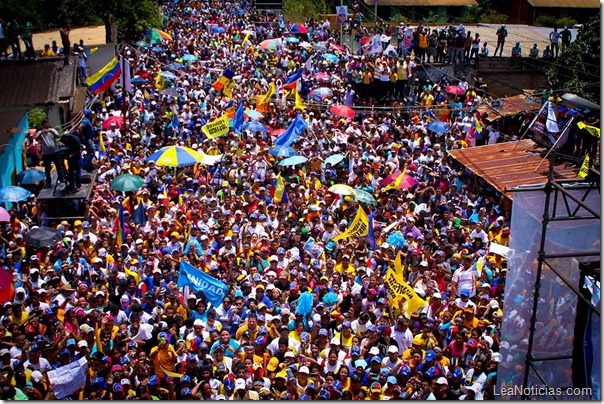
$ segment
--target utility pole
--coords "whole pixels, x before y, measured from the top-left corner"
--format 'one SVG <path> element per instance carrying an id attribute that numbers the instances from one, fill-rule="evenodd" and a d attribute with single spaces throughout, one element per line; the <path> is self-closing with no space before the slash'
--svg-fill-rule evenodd
<path id="1" fill-rule="evenodd" d="M 378 1 L 380 0 L 374 0 L 374 23 L 377 23 L 377 13 Z"/>
<path id="2" fill-rule="evenodd" d="M 340 22 L 340 42 L 340 46 L 343 46 L 343 22 Z M 342 8 L 343 4 L 343 0 L 340 0 L 340 5 Z M 338 20 L 338 17 L 336 13 L 336 20 Z"/>

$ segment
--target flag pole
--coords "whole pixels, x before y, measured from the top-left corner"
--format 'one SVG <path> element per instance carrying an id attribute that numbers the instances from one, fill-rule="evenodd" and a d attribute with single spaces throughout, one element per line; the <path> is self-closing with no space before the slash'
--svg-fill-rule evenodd
<path id="1" fill-rule="evenodd" d="M 560 140 L 564 137 L 564 133 L 568 130 L 574 118 L 572 116 L 566 123 L 563 129 L 560 133 L 560 135 L 544 157 L 533 171 L 534 172 L 536 172 L 539 168 L 545 159 L 547 159 L 551 152 L 556 149 L 556 146 Z"/>
<path id="2" fill-rule="evenodd" d="M 121 63 L 122 93 L 122 106 L 123 126 L 124 134 L 128 133 L 128 125 L 127 114 L 129 105 L 128 98 L 127 99 L 128 94 L 126 90 L 126 71 L 125 54 L 124 49 L 126 48 L 122 46 L 118 52 L 119 63 Z"/>
<path id="3" fill-rule="evenodd" d="M 536 115 L 526 129 L 524 133 L 518 141 L 517 141 L 515 147 L 514 145 L 513 151 L 515 151 L 519 144 L 524 138 L 527 134 L 530 129 L 534 124 L 540 115 L 544 108 L 548 105 L 549 101 L 546 101 L 542 106 L 538 113 Z"/>

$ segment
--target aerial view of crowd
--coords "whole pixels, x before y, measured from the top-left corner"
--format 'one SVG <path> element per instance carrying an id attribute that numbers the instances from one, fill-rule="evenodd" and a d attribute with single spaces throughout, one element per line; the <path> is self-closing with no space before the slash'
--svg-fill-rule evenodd
<path id="1" fill-rule="evenodd" d="M 323 21 L 287 22 L 281 14 L 258 11 L 244 1 L 229 2 L 180 0 L 164 4 L 165 26 L 137 44 L 119 44 L 119 53 L 131 68 L 128 80 L 92 95 L 69 144 L 58 146 L 59 134 L 48 125 L 28 138 L 29 151 L 48 167 L 46 187 L 55 188 L 50 171 L 56 168 L 73 193 L 83 186 L 78 167 L 96 174 L 86 220 L 52 222 L 36 209 L 35 199 L 12 205 L 10 222 L 1 234 L 5 252 L 0 266 L 12 276 L 15 294 L 0 310 L 1 399 L 154 399 L 277 400 L 492 399 L 498 368 L 512 354 L 500 335 L 507 262 L 492 246 L 508 246 L 510 211 L 501 194 L 449 157 L 447 151 L 504 140 L 474 107 L 491 96 L 481 79 L 444 76 L 436 82 L 415 80 L 422 60 L 457 61 L 477 57 L 473 48 L 454 56 L 438 45 L 435 55 L 414 47 L 414 29 L 425 40 L 422 28 L 410 27 L 410 42 L 401 36 L 402 47 L 383 42 L 384 31 L 361 36 L 355 51 L 339 43 L 340 32 Z M 60 231 L 61 239 L 34 249 L 25 242 L 28 233 L 42 225 Z M 64 173 L 55 156 L 58 147 L 69 148 L 68 171 Z"/>

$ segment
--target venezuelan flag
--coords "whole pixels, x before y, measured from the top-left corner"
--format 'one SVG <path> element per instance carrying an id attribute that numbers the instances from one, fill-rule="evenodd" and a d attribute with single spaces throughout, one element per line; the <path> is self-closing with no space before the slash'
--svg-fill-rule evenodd
<path id="1" fill-rule="evenodd" d="M 101 92 L 108 90 L 114 81 L 115 81 L 120 77 L 121 73 L 121 69 L 119 61 L 117 57 L 114 57 L 111 61 L 100 70 L 96 73 L 86 79 L 86 83 L 89 87 L 92 93 L 96 95 Z"/>
<path id="2" fill-rule="evenodd" d="M 106 148 L 103 137 L 103 136 L 102 132 L 99 137 L 99 155 L 102 156 L 106 153 Z"/>
<path id="3" fill-rule="evenodd" d="M 117 235 L 116 239 L 118 246 L 121 246 L 124 242 L 125 239 L 124 234 L 124 210 L 123 205 L 124 204 L 120 203 L 119 210 L 118 222 L 117 231 Z"/>
<path id="4" fill-rule="evenodd" d="M 274 204 L 283 203 L 289 203 L 289 202 L 285 188 L 285 184 L 281 175 L 278 175 L 276 180 L 275 181 L 274 191 L 273 198 L 273 202 Z"/>
<path id="5" fill-rule="evenodd" d="M 483 127 L 479 120 L 475 117 L 473 117 L 472 124 L 473 133 L 473 137 L 477 138 L 478 139 L 482 139 L 483 135 Z"/>
<path id="6" fill-rule="evenodd" d="M 235 73 L 228 69 L 224 69 L 220 78 L 212 84 L 212 87 L 217 91 L 221 91 L 227 86 L 229 82 L 233 80 L 234 74 Z"/>
<path id="7" fill-rule="evenodd" d="M 302 70 L 300 69 L 289 77 L 287 78 L 286 83 L 280 88 L 291 90 L 296 88 L 297 86 L 297 82 L 300 78 L 302 75 Z"/>

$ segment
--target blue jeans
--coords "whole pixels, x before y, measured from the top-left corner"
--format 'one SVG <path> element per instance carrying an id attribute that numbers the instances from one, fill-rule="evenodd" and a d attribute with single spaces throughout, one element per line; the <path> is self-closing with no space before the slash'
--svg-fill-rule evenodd
<path id="1" fill-rule="evenodd" d="M 69 156 L 68 161 L 68 180 L 70 188 L 77 188 L 81 187 L 81 154 L 77 152 L 77 154 Z"/>

